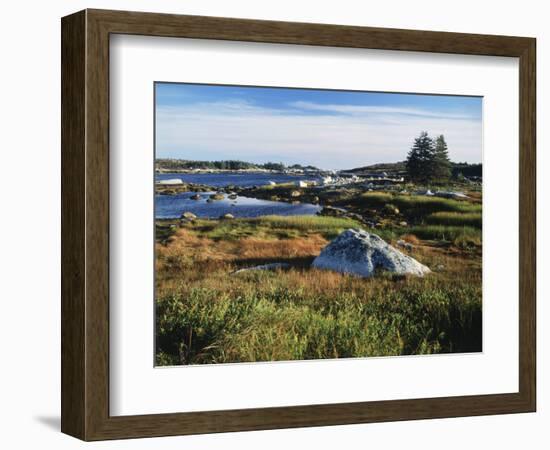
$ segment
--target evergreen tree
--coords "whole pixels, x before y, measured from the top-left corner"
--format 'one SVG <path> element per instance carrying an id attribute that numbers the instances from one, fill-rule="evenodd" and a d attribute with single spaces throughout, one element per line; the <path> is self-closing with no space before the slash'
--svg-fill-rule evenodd
<path id="1" fill-rule="evenodd" d="M 429 182 L 432 178 L 433 169 L 435 158 L 434 144 L 427 132 L 423 131 L 417 139 L 416 137 L 412 147 L 407 157 L 406 166 L 409 178 L 413 181 L 420 182 Z"/>
<path id="2" fill-rule="evenodd" d="M 450 178 L 451 174 L 451 163 L 448 154 L 448 149 L 447 144 L 443 135 L 440 135 L 435 139 L 433 168 L 432 179 L 439 182 L 445 182 Z"/>

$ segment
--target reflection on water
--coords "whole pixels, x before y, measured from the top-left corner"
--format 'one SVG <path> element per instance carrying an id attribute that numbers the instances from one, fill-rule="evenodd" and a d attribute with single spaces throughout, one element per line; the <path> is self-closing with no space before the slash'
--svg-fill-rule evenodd
<path id="1" fill-rule="evenodd" d="M 160 219 L 167 218 L 178 218 L 184 212 L 190 212 L 202 218 L 217 218 L 224 214 L 229 213 L 236 217 L 256 217 L 266 215 L 314 215 L 321 209 L 318 205 L 314 205 L 305 203 L 296 204 L 256 199 L 239 196 L 234 200 L 228 199 L 227 194 L 224 194 L 224 199 L 210 202 L 206 202 L 211 192 L 198 193 L 202 198 L 198 200 L 192 200 L 190 197 L 197 193 L 193 192 L 185 192 L 175 195 L 155 195 L 155 216 Z"/>

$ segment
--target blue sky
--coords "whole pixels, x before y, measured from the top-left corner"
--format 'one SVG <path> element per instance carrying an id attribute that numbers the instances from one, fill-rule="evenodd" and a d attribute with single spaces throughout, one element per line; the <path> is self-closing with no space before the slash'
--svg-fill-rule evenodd
<path id="1" fill-rule="evenodd" d="M 480 162 L 482 143 L 482 99 L 478 97 L 429 95 L 301 89 L 162 83 L 156 83 L 156 157 L 209 160 L 238 159 L 260 163 L 270 161 L 316 165 L 323 168 L 343 169 L 381 162 L 403 161 L 415 138 L 423 130 L 432 135 L 445 134 L 451 159 L 457 161 Z"/>

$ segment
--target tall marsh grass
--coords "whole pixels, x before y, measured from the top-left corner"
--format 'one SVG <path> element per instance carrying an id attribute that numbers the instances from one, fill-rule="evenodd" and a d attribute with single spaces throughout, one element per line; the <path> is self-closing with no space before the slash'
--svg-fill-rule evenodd
<path id="1" fill-rule="evenodd" d="M 217 240 L 224 240 L 239 239 L 245 237 L 254 237 L 289 238 L 307 235 L 313 233 L 317 233 L 328 239 L 332 239 L 346 229 L 360 227 L 360 223 L 352 219 L 323 216 L 303 216 L 265 216 L 249 219 L 236 219 L 229 221 L 196 221 L 200 226 L 193 225 L 193 229 L 198 227 L 205 236 Z"/>
<path id="2" fill-rule="evenodd" d="M 163 297 L 157 303 L 157 364 L 189 364 L 355 357 L 481 351 L 481 287 L 463 282 L 444 286 L 437 283 L 418 283 L 404 284 L 398 289 L 389 289 L 385 282 L 369 290 L 369 297 L 364 296 L 362 290 L 343 292 L 336 297 L 329 291 L 325 295 L 302 289 L 291 289 L 273 278 L 281 275 L 276 273 L 255 273 L 234 291 L 200 288 L 194 288 L 184 293 Z"/>
<path id="3" fill-rule="evenodd" d="M 425 223 L 431 224 L 453 226 L 465 226 L 477 228 L 482 228 L 482 216 L 481 212 L 471 212 L 467 213 L 453 212 L 444 212 L 442 211 L 429 214 L 425 219 Z"/>
<path id="4" fill-rule="evenodd" d="M 419 217 L 436 212 L 442 212 L 481 213 L 481 204 L 464 201 L 429 196 L 415 195 L 396 195 L 388 193 L 378 192 L 370 192 L 360 195 L 356 201 L 363 207 L 382 207 L 388 204 L 392 204 L 396 206 L 403 212 L 411 216 Z"/>
<path id="5" fill-rule="evenodd" d="M 473 246 L 481 246 L 482 240 L 481 230 L 467 226 L 426 225 L 421 225 L 410 228 L 410 233 L 422 239 L 445 241 L 451 242 L 461 248 L 467 248 Z"/>

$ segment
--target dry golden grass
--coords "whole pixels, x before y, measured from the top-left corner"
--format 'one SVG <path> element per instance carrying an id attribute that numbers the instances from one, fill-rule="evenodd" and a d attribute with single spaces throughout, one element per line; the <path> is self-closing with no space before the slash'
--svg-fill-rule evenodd
<path id="1" fill-rule="evenodd" d="M 404 241 L 414 245 L 419 245 L 420 243 L 420 239 L 419 241 L 418 237 L 413 234 L 406 234 L 400 237 L 402 238 L 400 239 L 404 240 Z"/>

